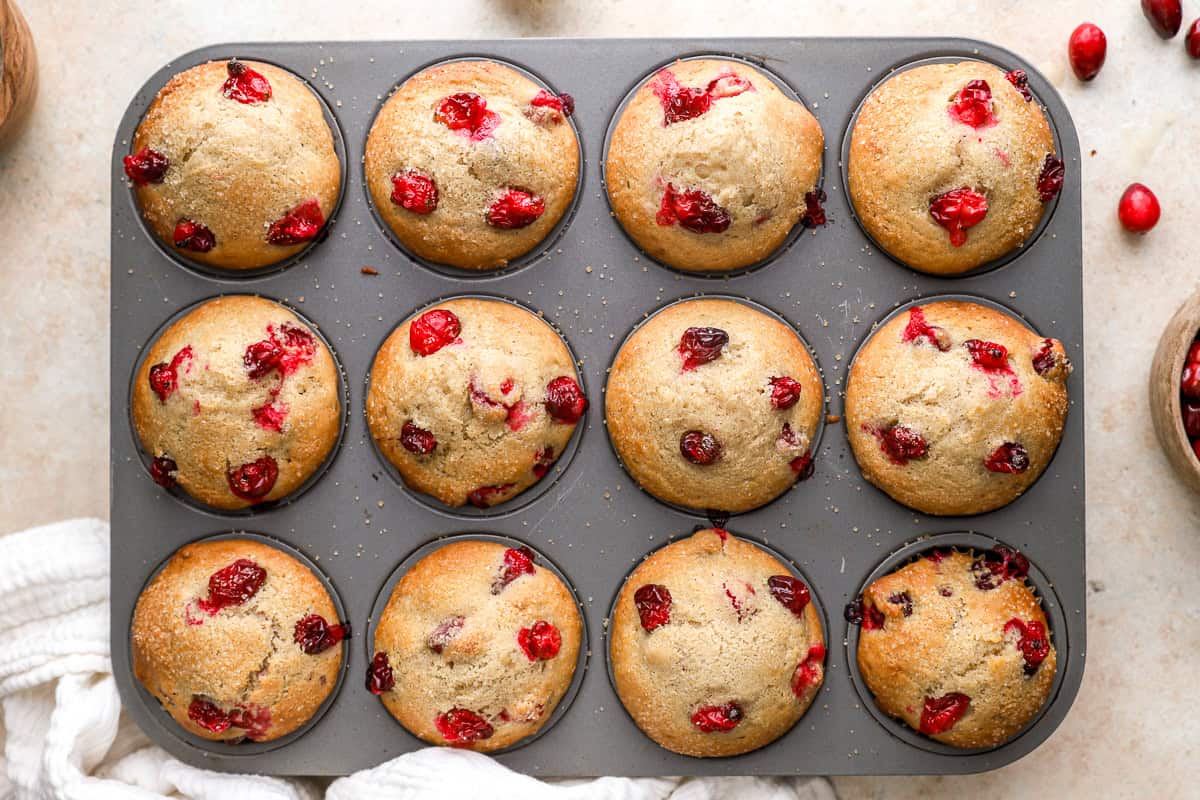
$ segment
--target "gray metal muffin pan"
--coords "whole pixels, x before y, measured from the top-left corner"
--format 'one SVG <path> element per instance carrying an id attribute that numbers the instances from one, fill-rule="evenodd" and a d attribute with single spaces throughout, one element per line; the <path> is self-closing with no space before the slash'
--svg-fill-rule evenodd
<path id="1" fill-rule="evenodd" d="M 490 534 L 524 541 L 563 571 L 582 603 L 590 650 L 576 696 L 543 735 L 498 756 L 503 764 L 534 775 L 949 774 L 983 771 L 1014 762 L 1048 738 L 1067 713 L 1082 680 L 1086 646 L 1080 152 L 1070 115 L 1048 82 L 1020 57 L 990 44 L 962 39 L 787 39 L 782 38 L 233 44 L 211 46 L 182 56 L 153 75 L 132 101 L 117 131 L 112 160 L 112 322 L 111 341 L 112 631 L 114 671 L 127 709 L 153 740 L 187 763 L 220 770 L 277 774 L 345 774 L 421 747 L 364 687 L 372 612 L 400 562 L 435 539 L 458 533 Z M 640 733 L 618 702 L 606 669 L 605 618 L 627 573 L 648 552 L 708 521 L 702 516 L 666 506 L 638 489 L 619 464 L 604 430 L 602 390 L 608 366 L 627 335 L 645 315 L 679 298 L 706 294 L 746 298 L 785 317 L 811 346 L 826 385 L 828 413 L 841 414 L 846 367 L 874 324 L 904 302 L 945 294 L 975 296 L 1010 308 L 1043 334 L 1062 339 L 1077 368 L 1069 383 L 1073 399 L 1061 447 L 1042 477 L 1024 496 L 1001 510 L 970 518 L 934 518 L 905 509 L 862 480 L 840 422 L 826 425 L 816 457 L 816 475 L 767 506 L 729 519 L 726 528 L 780 552 L 802 570 L 828 616 L 825 688 L 796 727 L 769 746 L 743 756 L 703 760 L 671 754 Z M 805 102 L 824 127 L 827 227 L 801 233 L 765 264 L 729 277 L 683 274 L 641 255 L 610 214 L 602 182 L 603 147 L 612 116 L 632 88 L 661 65 L 696 54 L 741 58 L 763 67 Z M 964 278 L 937 278 L 910 271 L 871 245 L 850 211 L 840 160 L 852 115 L 871 88 L 897 67 L 939 57 L 974 58 L 1028 71 L 1033 94 L 1046 106 L 1068 171 L 1063 192 L 1040 230 L 1014 258 Z M 574 119 L 584 155 L 579 194 L 566 222 L 528 258 L 501 272 L 476 275 L 422 265 L 399 248 L 376 221 L 364 186 L 361 160 L 367 130 L 389 90 L 426 65 L 464 56 L 497 58 L 517 66 L 578 101 Z M 153 484 L 128 421 L 131 380 L 143 350 L 166 320 L 197 301 L 228 293 L 255 293 L 287 303 L 320 329 L 344 371 L 348 411 L 340 447 L 322 475 L 291 500 L 239 515 L 212 513 Z M 194 267 L 158 245 L 141 220 L 121 164 L 137 124 L 159 88 L 175 73 L 207 60 L 234 56 L 276 63 L 305 79 L 325 103 L 344 145 L 345 186 L 339 210 L 322 239 L 285 266 L 242 277 Z M 498 296 L 538 310 L 561 331 L 578 358 L 591 406 L 568 451 L 542 483 L 509 503 L 486 512 L 446 509 L 403 489 L 377 455 L 364 421 L 366 378 L 376 349 L 399 321 L 437 299 L 463 294 Z M 324 715 L 294 737 L 268 744 L 216 745 L 185 735 L 132 678 L 128 639 L 137 594 L 160 564 L 186 541 L 242 529 L 272 537 L 308 556 L 334 587 L 355 632 L 345 647 L 348 675 Z M 962 546 L 998 539 L 1029 556 L 1059 654 L 1059 678 L 1044 713 L 1020 736 L 995 750 L 959 752 L 939 746 L 880 716 L 852 670 L 855 631 L 838 613 L 885 561 L 896 565 L 922 548 L 921 537 L 951 533 Z"/>

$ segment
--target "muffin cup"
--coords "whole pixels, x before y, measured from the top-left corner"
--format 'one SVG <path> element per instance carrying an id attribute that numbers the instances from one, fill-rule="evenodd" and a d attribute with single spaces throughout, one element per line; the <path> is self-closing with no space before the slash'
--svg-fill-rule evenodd
<path id="1" fill-rule="evenodd" d="M 1149 389 L 1151 416 L 1158 439 L 1167 458 L 1182 481 L 1195 492 L 1200 493 L 1200 460 L 1194 452 L 1183 426 L 1180 378 L 1190 346 L 1200 333 L 1200 291 L 1196 291 L 1178 310 L 1168 323 L 1160 337 L 1150 370 Z"/>

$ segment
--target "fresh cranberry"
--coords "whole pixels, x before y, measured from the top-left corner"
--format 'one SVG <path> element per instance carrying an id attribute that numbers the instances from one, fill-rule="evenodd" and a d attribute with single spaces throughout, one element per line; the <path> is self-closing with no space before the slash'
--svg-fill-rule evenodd
<path id="1" fill-rule="evenodd" d="M 530 102 L 532 107 L 548 109 L 556 113 L 548 118 L 556 123 L 562 122 L 564 118 L 573 115 L 575 105 L 572 95 L 565 93 L 556 95 L 544 89 L 540 89 Z"/>
<path id="2" fill-rule="evenodd" d="M 1200 60 L 1200 17 L 1189 26 L 1185 38 L 1185 47 L 1187 52 L 1191 58 Z"/>
<path id="3" fill-rule="evenodd" d="M 990 87 L 985 80 L 971 80 L 961 89 L 950 107 L 949 112 L 952 118 L 973 128 L 979 128 L 993 125 L 996 121 L 992 108 L 992 95 Z"/>
<path id="4" fill-rule="evenodd" d="M 176 352 L 169 363 L 161 363 L 153 365 L 149 371 L 148 379 L 151 389 L 159 398 L 161 402 L 165 402 L 178 386 L 179 371 L 189 372 L 194 355 L 193 348 L 189 344 Z"/>
<path id="5" fill-rule="evenodd" d="M 438 104 L 434 113 L 434 119 L 451 130 L 461 132 L 473 141 L 479 141 L 489 137 L 501 121 L 499 115 L 487 109 L 486 100 L 477 94 L 470 92 L 462 92 L 443 98 Z"/>
<path id="6" fill-rule="evenodd" d="M 402 426 L 400 441 L 403 447 L 410 452 L 420 455 L 426 455 L 433 452 L 437 446 L 437 440 L 433 433 L 417 426 L 410 421 L 406 421 Z"/>
<path id="7" fill-rule="evenodd" d="M 476 488 L 469 493 L 467 499 L 468 503 L 476 508 L 485 509 L 497 502 L 494 498 L 499 495 L 504 494 L 511 490 L 515 486 L 514 482 L 496 485 L 489 485 Z"/>
<path id="8" fill-rule="evenodd" d="M 727 210 L 718 205 L 708 193 L 698 189 L 677 190 L 672 183 L 667 183 L 656 218 L 657 225 L 669 226 L 677 223 L 684 228 L 698 234 L 724 232 L 731 223 L 731 218 Z"/>
<path id="9" fill-rule="evenodd" d="M 372 660 L 367 669 L 366 686 L 371 693 L 378 696 L 384 692 L 392 690 L 395 685 L 394 675 L 386 651 L 375 652 Z"/>
<path id="10" fill-rule="evenodd" d="M 550 381 L 546 388 L 545 403 L 547 413 L 556 421 L 568 424 L 575 424 L 580 420 L 586 410 L 588 402 L 577 382 L 570 376 L 560 376 Z"/>
<path id="11" fill-rule="evenodd" d="M 817 227 L 826 225 L 828 220 L 822 204 L 828 199 L 823 189 L 805 193 L 805 211 L 800 223 L 806 227 Z"/>
<path id="12" fill-rule="evenodd" d="M 1065 165 L 1063 161 L 1052 154 L 1047 154 L 1036 184 L 1040 199 L 1044 203 L 1048 203 L 1060 193 L 1065 179 Z"/>
<path id="13" fill-rule="evenodd" d="M 1118 218 L 1125 229 L 1133 233 L 1144 234 L 1152 229 L 1157 223 L 1160 217 L 1161 209 L 1157 198 L 1149 188 L 1140 183 L 1133 183 L 1126 189 L 1120 199 L 1118 209 Z"/>
<path id="14" fill-rule="evenodd" d="M 906 427 L 897 425 L 887 428 L 880 432 L 881 449 L 895 465 L 904 466 L 910 461 L 926 457 L 928 450 L 928 445 L 926 441 L 921 435 Z"/>
<path id="15" fill-rule="evenodd" d="M 505 550 L 503 556 L 503 562 L 498 576 L 492 585 L 491 592 L 494 595 L 498 594 L 508 585 L 523 575 L 528 574 L 535 574 L 534 557 L 533 551 L 525 545 L 518 548 L 510 548 Z"/>
<path id="16" fill-rule="evenodd" d="M 243 357 L 243 362 L 251 379 L 257 380 L 274 371 L 285 377 L 310 362 L 315 355 L 317 347 L 314 337 L 306 330 L 284 322 L 278 328 L 273 324 L 267 326 L 268 338 L 248 345 Z"/>
<path id="17" fill-rule="evenodd" d="M 180 249 L 203 253 L 211 251 L 216 246 L 216 238 L 212 231 L 201 223 L 188 219 L 183 219 L 178 222 L 175 228 L 173 238 L 174 245 Z"/>
<path id="18" fill-rule="evenodd" d="M 271 98 L 272 92 L 269 82 L 262 74 L 250 68 L 240 61 L 231 60 L 226 64 L 228 76 L 222 87 L 222 92 L 225 97 L 244 104 L 253 104 L 261 102 L 265 102 Z"/>
<path id="19" fill-rule="evenodd" d="M 1025 472 L 1031 466 L 1027 450 L 1020 443 L 1005 442 L 996 449 L 984 462 L 986 468 L 991 472 L 1009 474 L 1017 474 Z"/>
<path id="20" fill-rule="evenodd" d="M 823 677 L 823 662 L 826 652 L 824 645 L 815 643 L 809 650 L 804 660 L 797 665 L 792 677 L 791 686 L 794 695 L 799 698 L 804 696 L 809 688 L 820 684 Z"/>
<path id="21" fill-rule="evenodd" d="M 948 231 L 950 243 L 955 247 L 961 247 L 967 240 L 966 230 L 982 222 L 988 212 L 988 202 L 985 196 L 969 188 L 964 187 L 947 192 L 934 198 L 930 204 L 930 214 L 938 224 Z"/>
<path id="22" fill-rule="evenodd" d="M 977 588 L 984 591 L 992 590 L 1009 580 L 1024 579 L 1028 574 L 1030 567 L 1028 559 L 1021 554 L 1003 545 L 998 545 L 991 550 L 977 556 L 970 567 L 970 571 L 975 577 L 974 581 Z"/>
<path id="23" fill-rule="evenodd" d="M 396 174 L 392 178 L 393 188 L 390 201 L 415 214 L 427 215 L 433 212 L 438 207 L 439 195 L 437 187 L 432 178 L 412 170 Z"/>
<path id="24" fill-rule="evenodd" d="M 710 465 L 720 458 L 722 451 L 721 445 L 712 434 L 696 430 L 685 432 L 680 440 L 680 451 L 684 458 L 694 464 L 702 466 Z"/>
<path id="25" fill-rule="evenodd" d="M 160 456 L 153 459 L 150 468 L 150 475 L 155 483 L 165 488 L 170 489 L 176 485 L 176 481 L 175 474 L 178 469 L 176 462 L 168 456 Z"/>
<path id="26" fill-rule="evenodd" d="M 162 183 L 170 164 L 168 157 L 161 153 L 148 147 L 144 147 L 136 153 L 125 156 L 123 160 L 124 170 L 128 178 L 137 186 Z"/>
<path id="27" fill-rule="evenodd" d="M 906 591 L 895 593 L 888 597 L 888 602 L 894 605 L 900 606 L 903 616 L 907 617 L 912 615 L 913 611 L 913 601 L 910 594 Z"/>
<path id="28" fill-rule="evenodd" d="M 814 460 L 809 450 L 804 453 L 792 459 L 789 463 L 789 467 L 797 476 L 797 480 L 801 481 L 805 481 L 809 479 L 814 475 L 815 469 Z"/>
<path id="29" fill-rule="evenodd" d="M 672 600 L 670 592 L 665 586 L 654 584 L 647 584 L 639 588 L 634 595 L 634 603 L 639 615 L 641 625 L 648 633 L 661 626 L 669 623 Z"/>
<path id="30" fill-rule="evenodd" d="M 229 715 L 212 702 L 199 697 L 193 697 L 188 709 L 188 718 L 201 727 L 213 733 L 222 733 L 231 727 Z"/>
<path id="31" fill-rule="evenodd" d="M 1200 363 L 1200 339 L 1192 343 L 1189 347 L 1185 362 L 1188 363 Z"/>
<path id="32" fill-rule="evenodd" d="M 1017 646 L 1023 656 L 1025 664 L 1024 671 L 1026 675 L 1034 675 L 1041 664 L 1049 654 L 1050 647 L 1045 627 L 1042 623 L 1034 620 L 1024 622 L 1016 617 L 1006 623 L 1003 630 L 1006 635 L 1015 630 L 1018 634 Z"/>
<path id="33" fill-rule="evenodd" d="M 1002 344 L 974 339 L 965 341 L 964 345 L 969 352 L 975 365 L 984 370 L 991 371 L 1008 371 L 1008 351 Z"/>
<path id="34" fill-rule="evenodd" d="M 885 616 L 875 607 L 866 605 L 863 599 L 860 595 L 844 608 L 844 617 L 849 623 L 861 625 L 863 630 L 876 630 L 884 628 Z"/>
<path id="35" fill-rule="evenodd" d="M 1182 405 L 1182 413 L 1184 426 L 1186 434 L 1190 439 L 1195 439 L 1200 438 L 1200 401 L 1185 401 Z"/>
<path id="36" fill-rule="evenodd" d="M 1200 362 L 1193 362 L 1185 363 L 1181 376 L 1180 388 L 1183 396 L 1191 400 L 1200 400 Z"/>
<path id="37" fill-rule="evenodd" d="M 544 620 L 538 620 L 529 628 L 523 628 L 519 630 L 517 639 L 519 645 L 530 661 L 549 660 L 557 655 L 561 646 L 561 635 L 554 625 Z"/>
<path id="38" fill-rule="evenodd" d="M 768 588 L 773 597 L 792 613 L 798 617 L 802 617 L 804 609 L 810 601 L 810 590 L 801 580 L 789 575 L 775 575 L 768 578 Z"/>
<path id="39" fill-rule="evenodd" d="M 453 745 L 468 746 L 477 741 L 489 738 L 493 735 L 495 729 L 483 718 L 471 710 L 460 708 L 453 708 L 447 712 L 437 715 L 435 722 L 436 727 L 446 741 Z"/>
<path id="40" fill-rule="evenodd" d="M 446 646 L 458 636 L 465 622 L 464 617 L 456 616 L 447 619 L 440 623 L 428 636 L 426 642 L 427 647 L 435 653 L 441 654 Z"/>
<path id="41" fill-rule="evenodd" d="M 1200 439 L 1192 440 L 1192 448 L 1195 455 L 1197 459 L 1200 459 Z"/>
<path id="42" fill-rule="evenodd" d="M 901 340 L 906 343 L 919 344 L 923 343 L 931 345 L 944 353 L 950 349 L 949 337 L 945 330 L 938 326 L 929 325 L 925 317 L 923 309 L 917 305 L 909 309 L 909 320 L 901 336 Z"/>
<path id="43" fill-rule="evenodd" d="M 212 616 L 224 608 L 242 605 L 258 592 L 267 578 L 266 570 L 251 560 L 242 558 L 212 574 L 208 582 L 208 597 L 200 599 L 197 604 L 200 609 Z"/>
<path id="44" fill-rule="evenodd" d="M 699 707 L 692 715 L 691 719 L 692 725 L 703 733 L 726 732 L 734 729 L 743 718 L 742 708 L 736 702 L 730 702 L 720 706 L 712 705 Z"/>
<path id="45" fill-rule="evenodd" d="M 935 735 L 947 732 L 964 716 L 968 709 L 971 699 L 966 695 L 955 691 L 937 698 L 926 696 L 920 720 L 920 732 L 927 735 Z"/>
<path id="46" fill-rule="evenodd" d="M 269 243 L 282 246 L 292 246 L 312 240 L 319 234 L 325 222 L 319 201 L 315 198 L 306 200 L 287 212 L 283 217 L 272 223 L 268 229 L 266 238 Z"/>
<path id="47" fill-rule="evenodd" d="M 533 474 L 539 480 L 547 474 L 554 460 L 554 451 L 552 446 L 548 445 L 536 452 L 532 469 Z"/>
<path id="48" fill-rule="evenodd" d="M 320 614 L 310 614 L 297 621 L 294 630 L 294 640 L 306 654 L 316 655 L 336 645 L 349 636 L 349 623 L 329 624 Z"/>
<path id="49" fill-rule="evenodd" d="M 801 383 L 790 377 L 784 376 L 782 377 L 770 377 L 769 381 L 771 385 L 771 402 L 773 407 L 780 410 L 790 409 L 799 399 L 802 389 Z"/>
<path id="50" fill-rule="evenodd" d="M 1182 23 L 1182 9 L 1180 0 L 1142 0 L 1141 4 L 1143 13 L 1156 33 L 1163 39 L 1169 39 L 1178 33 Z"/>
<path id="51" fill-rule="evenodd" d="M 689 371 L 703 364 L 709 363 L 720 357 L 723 348 L 729 341 L 729 336 L 727 332 L 721 329 L 713 327 L 689 327 L 681 337 L 678 350 L 683 360 L 682 371 Z"/>
<path id="52" fill-rule="evenodd" d="M 257 502 L 272 491 L 278 477 L 278 464 L 272 456 L 264 456 L 254 461 L 240 466 L 227 472 L 227 482 L 233 494 L 242 499 L 252 502 Z"/>
<path id="53" fill-rule="evenodd" d="M 1071 66 L 1077 78 L 1082 81 L 1090 81 L 1098 74 L 1105 61 L 1107 45 L 1106 36 L 1098 26 L 1085 22 L 1078 26 L 1071 34 L 1068 45 L 1068 55 Z"/>
<path id="54" fill-rule="evenodd" d="M 1014 69 L 1005 75 L 1006 79 L 1020 92 L 1027 102 L 1032 101 L 1033 97 L 1032 93 L 1029 87 L 1028 75 L 1023 69 Z"/>
<path id="55" fill-rule="evenodd" d="M 429 356 L 446 346 L 455 342 L 461 333 L 461 324 L 458 318 L 453 312 L 443 309 L 433 309 L 422 314 L 410 324 L 409 337 L 411 349 L 420 356 Z"/>
<path id="56" fill-rule="evenodd" d="M 534 194 L 518 189 L 509 189 L 489 207 L 486 217 L 487 222 L 494 227 L 507 230 L 524 228 L 535 222 L 545 212 L 545 204 L 542 198 Z"/>

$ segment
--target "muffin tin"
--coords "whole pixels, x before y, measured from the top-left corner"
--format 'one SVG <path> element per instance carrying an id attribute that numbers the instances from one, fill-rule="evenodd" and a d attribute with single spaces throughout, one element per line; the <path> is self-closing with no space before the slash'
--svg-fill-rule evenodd
<path id="1" fill-rule="evenodd" d="M 112 328 L 111 332 L 112 628 L 114 671 L 127 709 L 153 740 L 187 763 L 221 770 L 273 774 L 346 774 L 421 747 L 363 686 L 375 605 L 411 554 L 450 534 L 471 533 L 525 541 L 560 569 L 582 604 L 589 648 L 577 688 L 542 735 L 497 757 L 509 767 L 535 775 L 909 774 L 978 772 L 1013 762 L 1044 742 L 1065 716 L 1081 683 L 1085 654 L 1083 351 L 1079 146 L 1067 109 L 1046 80 L 1018 56 L 990 44 L 960 39 L 587 39 L 441 42 L 226 44 L 187 53 L 152 76 L 129 106 L 118 129 L 112 157 Z M 828 414 L 841 415 L 846 368 L 873 325 L 907 301 L 954 293 L 1001 304 L 1046 335 L 1061 339 L 1074 359 L 1071 412 L 1055 460 L 1027 494 L 1001 510 L 970 518 L 932 518 L 904 508 L 864 482 L 839 422 L 826 424 L 815 456 L 816 474 L 767 506 L 731 518 L 724 526 L 779 553 L 802 571 L 827 614 L 829 650 L 823 692 L 793 730 L 769 746 L 739 757 L 703 760 L 672 754 L 642 735 L 624 711 L 607 676 L 605 622 L 623 580 L 644 554 L 710 520 L 659 503 L 631 482 L 606 439 L 602 392 L 608 367 L 627 335 L 645 316 L 674 301 L 704 293 L 743 298 L 783 316 L 811 346 L 826 385 Z M 610 214 L 601 176 L 606 130 L 623 100 L 643 78 L 677 58 L 700 55 L 745 59 L 777 78 L 809 106 L 826 132 L 823 178 L 829 226 L 798 234 L 765 264 L 727 276 L 677 273 L 640 254 Z M 872 245 L 852 217 L 839 158 L 852 116 L 870 89 L 897 67 L 943 57 L 980 59 L 1027 71 L 1036 99 L 1046 105 L 1067 170 L 1066 186 L 1039 233 L 1013 259 L 965 277 L 939 278 L 907 270 Z M 197 301 L 226 293 L 253 293 L 283 301 L 320 329 L 344 372 L 348 410 L 340 446 L 322 475 L 293 500 L 239 515 L 212 512 L 170 494 L 151 482 L 129 423 L 130 381 L 142 351 L 166 320 Z M 465 56 L 494 58 L 524 69 L 556 92 L 571 92 L 584 157 L 579 195 L 563 226 L 530 256 L 497 273 L 469 274 L 419 263 L 397 247 L 370 208 L 360 163 L 367 130 L 387 93 L 408 76 L 432 63 Z M 158 89 L 175 73 L 204 61 L 235 56 L 271 62 L 297 73 L 326 102 L 345 153 L 345 188 L 339 211 L 318 243 L 284 266 L 249 276 L 201 270 L 159 247 L 142 222 L 121 167 L 134 130 Z M 129 626 L 138 594 L 160 563 L 187 541 L 246 528 L 305 553 L 331 583 L 355 632 L 346 650 L 348 674 L 326 713 L 293 738 L 267 746 L 213 744 L 187 737 L 135 683 L 130 667 Z M 561 331 L 578 360 L 591 405 L 567 453 L 538 487 L 486 512 L 447 508 L 406 491 L 379 457 L 366 429 L 364 408 L 367 374 L 376 350 L 397 323 L 437 299 L 466 294 L 508 298 L 539 311 Z M 995 750 L 958 752 L 914 736 L 879 715 L 853 678 L 855 630 L 838 613 L 874 573 L 924 548 L 923 537 L 954 533 L 964 546 L 999 539 L 1028 555 L 1060 657 L 1056 689 L 1042 715 L 1020 736 Z"/>

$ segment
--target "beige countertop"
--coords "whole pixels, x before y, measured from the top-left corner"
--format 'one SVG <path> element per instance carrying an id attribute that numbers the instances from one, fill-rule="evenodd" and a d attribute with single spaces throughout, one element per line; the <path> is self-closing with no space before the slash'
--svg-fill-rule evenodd
<path id="1" fill-rule="evenodd" d="M 439 0 L 427 3 L 367 0 L 343 4 L 358 10 L 334 14 L 329 0 L 127 3 L 72 0 L 20 0 L 37 40 L 41 62 L 41 96 L 28 130 L 0 155 L 0 445 L 0 533 L 73 515 L 108 516 L 109 157 L 113 134 L 124 108 L 144 79 L 172 57 L 198 46 L 222 41 L 382 38 L 472 38 L 516 36 L 962 35 L 990 40 L 1019 52 L 1039 66 L 1064 96 L 1080 132 L 1084 170 L 1087 372 L 1089 647 L 1083 687 L 1066 722 L 1040 749 L 1016 764 L 986 775 L 948 778 L 863 778 L 836 781 L 844 796 L 904 798 L 953 793 L 976 800 L 1007 795 L 1195 797 L 1195 779 L 1185 767 L 1200 751 L 1194 654 L 1200 650 L 1200 500 L 1173 477 L 1149 426 L 1146 381 L 1156 338 L 1173 310 L 1200 285 L 1200 261 L 1196 254 L 1200 66 L 1187 60 L 1180 37 L 1165 43 L 1153 35 L 1134 0 L 836 2 L 744 3 L 721 0 L 661 2 Z M 1108 62 L 1096 82 L 1082 86 L 1070 74 L 1065 55 L 1067 36 L 1085 18 L 1102 25 L 1109 38 Z M 1124 186 L 1137 179 L 1153 187 L 1165 209 L 1161 224 L 1145 239 L 1126 236 L 1115 222 L 1115 204 Z M 1185 26 L 1200 13 L 1200 0 L 1185 0 Z"/>

